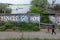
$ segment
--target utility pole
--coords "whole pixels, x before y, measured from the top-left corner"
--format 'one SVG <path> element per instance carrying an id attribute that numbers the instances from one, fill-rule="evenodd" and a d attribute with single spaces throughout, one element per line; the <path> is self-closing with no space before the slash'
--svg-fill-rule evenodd
<path id="1" fill-rule="evenodd" d="M 39 31 L 40 29 L 40 19 L 39 20 Z M 39 15 L 40 18 L 42 18 L 40 16 L 42 15 Z"/>

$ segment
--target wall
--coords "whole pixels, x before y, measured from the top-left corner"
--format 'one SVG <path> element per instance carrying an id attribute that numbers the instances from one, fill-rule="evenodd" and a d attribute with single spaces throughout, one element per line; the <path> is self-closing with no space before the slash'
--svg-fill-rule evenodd
<path id="1" fill-rule="evenodd" d="M 26 14 L 30 9 L 31 5 L 25 4 L 27 5 L 21 5 L 23 4 L 19 5 L 11 5 L 9 6 L 12 10 L 11 14 L 17 14 L 15 13 L 20 14 L 24 14 L 25 13 Z"/>
<path id="2" fill-rule="evenodd" d="M 0 17 L 0 21 L 5 21 L 6 22 L 11 21 L 22 22 L 30 22 L 39 23 L 40 21 L 40 15 L 31 15 L 23 14 L 19 15 L 21 14 L 17 15 L 11 15 L 13 14 L 9 15 L 2 15 L 4 16 L 1 15 Z"/>
<path id="3" fill-rule="evenodd" d="M 5 14 L 4 15 L 0 15 L 0 21 L 5 21 L 5 22 L 9 21 L 22 22 L 28 22 L 39 23 L 40 21 L 40 15 L 38 14 L 7 14 L 9 15 Z M 60 16 L 55 17 L 55 16 L 52 15 L 52 17 L 50 14 L 49 19 L 52 23 L 56 23 L 60 25 L 60 20 Z M 49 23 L 48 21 L 47 25 Z M 59 23 L 57 23 L 58 21 Z M 43 16 L 43 15 L 42 14 L 42 16 Z"/>

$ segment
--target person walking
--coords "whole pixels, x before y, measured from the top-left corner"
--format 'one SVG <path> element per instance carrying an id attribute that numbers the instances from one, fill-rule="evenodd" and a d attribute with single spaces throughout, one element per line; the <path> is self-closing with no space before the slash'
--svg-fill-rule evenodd
<path id="1" fill-rule="evenodd" d="M 49 34 L 51 27 L 50 26 L 47 27 L 48 32 Z"/>
<path id="2" fill-rule="evenodd" d="M 55 29 L 55 25 L 52 25 L 52 34 L 55 34 L 56 35 Z"/>

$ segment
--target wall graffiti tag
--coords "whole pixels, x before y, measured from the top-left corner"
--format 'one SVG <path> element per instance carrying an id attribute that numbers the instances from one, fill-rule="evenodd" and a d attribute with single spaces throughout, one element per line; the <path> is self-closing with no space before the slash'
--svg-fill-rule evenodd
<path id="1" fill-rule="evenodd" d="M 31 22 L 40 22 L 40 16 L 36 15 L 35 16 L 31 16 L 30 19 Z"/>
<path id="2" fill-rule="evenodd" d="M 58 16 L 57 19 L 57 24 L 60 25 L 60 16 Z"/>
<path id="3" fill-rule="evenodd" d="M 9 21 L 20 22 L 28 22 L 39 23 L 40 21 L 40 15 L 36 14 L 31 15 L 33 14 L 13 14 L 15 15 L 11 14 L 9 15 L 0 15 L 0 21 L 5 21 L 5 22 Z M 56 24 L 60 25 L 60 16 L 54 17 L 56 16 L 50 15 L 49 16 L 49 20 L 53 23 L 58 23 Z"/>
<path id="4" fill-rule="evenodd" d="M 18 17 L 18 21 L 23 22 L 28 22 L 29 20 L 28 21 L 28 16 L 26 15 L 19 15 Z"/>
<path id="5" fill-rule="evenodd" d="M 55 20 L 57 20 L 55 16 L 49 16 L 49 20 L 53 23 L 54 23 L 58 22 Z"/>
<path id="6" fill-rule="evenodd" d="M 24 14 L 22 15 L 18 14 L 20 15 L 2 15 L 4 16 L 0 15 L 0 21 L 6 21 L 4 22 L 11 21 L 22 22 L 37 22 L 35 23 L 40 22 L 40 15 L 31 15 L 33 16 L 29 15 L 28 17 L 27 13 L 25 16 Z"/>

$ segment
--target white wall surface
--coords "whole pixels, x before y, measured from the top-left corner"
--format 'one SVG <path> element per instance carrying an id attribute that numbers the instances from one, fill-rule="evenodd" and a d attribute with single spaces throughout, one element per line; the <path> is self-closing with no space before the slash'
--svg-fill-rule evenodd
<path id="1" fill-rule="evenodd" d="M 20 14 L 27 13 L 30 9 L 31 5 L 18 5 L 20 6 L 15 5 L 11 5 L 9 6 L 12 10 L 11 14 L 17 14 L 15 13 Z"/>

